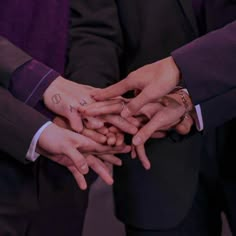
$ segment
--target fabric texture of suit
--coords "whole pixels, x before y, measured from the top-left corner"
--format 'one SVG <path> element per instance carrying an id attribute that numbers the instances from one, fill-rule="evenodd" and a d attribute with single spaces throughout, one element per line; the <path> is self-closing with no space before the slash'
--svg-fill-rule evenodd
<path id="1" fill-rule="evenodd" d="M 25 157 L 33 137 L 40 127 L 48 121 L 49 119 L 38 112 L 35 107 L 30 107 L 15 97 L 8 91 L 10 83 L 16 71 L 24 66 L 34 58 L 41 59 L 41 63 L 50 64 L 43 56 L 50 56 L 52 62 L 51 66 L 54 70 L 58 69 L 59 73 L 63 73 L 65 58 L 69 21 L 66 16 L 69 11 L 67 4 L 60 8 L 62 2 L 58 3 L 52 1 L 42 3 L 45 7 L 45 3 L 49 8 L 47 12 L 41 8 L 40 1 L 29 2 L 17 7 L 18 1 L 11 0 L 5 3 L 1 10 L 0 39 L 0 48 L 1 52 L 0 65 L 0 99 L 1 103 L 0 108 L 0 126 L 1 130 L 0 143 L 0 186 L 1 190 L 0 199 L 0 235 L 22 236 L 25 235 L 71 235 L 75 232 L 80 235 L 88 199 L 88 191 L 81 191 L 78 187 L 71 173 L 65 168 L 53 162 L 46 158 L 41 157 L 34 163 L 27 161 Z M 46 15 L 53 18 L 52 12 L 59 8 L 61 9 L 61 14 L 57 11 L 59 20 L 53 26 L 59 29 L 51 27 L 48 23 L 45 26 L 45 21 L 40 25 L 40 17 L 36 13 L 44 13 L 42 16 L 47 18 Z M 59 41 L 64 44 L 55 53 L 49 54 L 50 50 L 46 50 L 42 47 L 49 44 L 49 49 L 54 47 L 49 43 L 58 42 L 57 37 L 58 33 L 62 35 Z M 26 11 L 32 22 L 24 21 L 24 11 Z M 9 14 L 16 11 L 17 16 L 13 19 L 5 18 L 11 16 Z M 94 176 L 88 176 L 88 182 L 93 182 Z M 34 74 L 33 70 L 28 76 L 29 80 Z M 37 26 L 42 26 L 43 32 Z M 32 9 L 26 8 L 33 5 Z M 26 38 L 27 32 L 30 37 Z M 35 14 L 31 15 L 33 9 Z M 36 37 L 38 32 L 40 37 Z M 65 4 L 70 1 L 64 1 Z M 62 25 L 65 25 L 65 31 Z M 34 24 L 37 20 L 36 27 Z M 31 28 L 29 31 L 24 30 Z M 27 84 L 22 87 L 26 88 Z M 10 9 L 10 13 L 6 11 Z M 14 27 L 15 31 L 11 31 Z M 50 34 L 46 34 L 49 30 Z M 37 99 L 41 101 L 41 97 Z"/>
<path id="2" fill-rule="evenodd" d="M 211 33 L 196 40 L 185 47 L 179 49 L 174 52 L 173 56 L 182 73 L 182 77 L 190 94 L 194 104 L 200 104 L 202 110 L 204 125 L 205 129 L 218 126 L 235 117 L 236 113 L 236 104 L 233 102 L 236 94 L 235 89 L 235 78 L 236 70 L 234 56 L 236 53 L 235 39 L 236 35 L 236 0 L 228 1 L 216 0 L 214 1 L 205 1 L 205 17 L 206 31 Z"/>
<path id="3" fill-rule="evenodd" d="M 71 39 L 71 50 L 72 58 L 81 55 L 84 59 L 69 61 L 67 73 L 73 77 L 72 68 L 76 67 L 80 68 L 76 74 L 80 82 L 98 87 L 104 87 L 117 81 L 124 77 L 130 72 L 144 65 L 169 56 L 171 52 L 199 36 L 196 20 L 194 16 L 191 1 L 186 0 L 170 1 L 166 0 L 160 1 L 124 0 L 111 1 L 101 0 L 96 3 L 89 0 L 74 1 L 73 7 Z M 198 133 L 193 130 L 190 135 L 183 137 L 176 135 L 176 139 L 151 140 L 146 143 L 146 150 L 152 164 L 151 170 L 147 172 L 142 167 L 138 160 L 130 160 L 130 155 L 122 155 L 123 167 L 114 169 L 114 176 L 115 180 L 114 189 L 117 217 L 126 224 L 144 229 L 159 230 L 167 230 L 176 226 L 182 222 L 189 212 L 194 200 L 198 187 L 200 171 L 203 170 L 208 175 L 208 179 L 218 175 L 218 154 L 216 147 L 219 143 L 214 130 L 210 130 L 207 134 Z M 225 1 L 230 6 L 234 7 L 234 1 Z M 120 66 L 120 75 L 117 66 L 118 61 Z M 75 16 L 84 15 L 80 18 Z M 184 58 L 190 62 L 189 58 Z M 80 41 L 76 42 L 79 37 Z M 89 69 L 90 65 L 93 70 Z"/>
<path id="4" fill-rule="evenodd" d="M 71 39 L 71 59 L 81 56 L 83 60 L 72 60 L 68 62 L 67 72 L 69 76 L 79 78 L 79 82 L 98 87 L 104 87 L 119 80 L 130 72 L 143 65 L 158 60 L 167 56 L 175 49 L 189 42 L 197 36 L 197 28 L 190 1 L 148 1 L 144 2 L 140 0 L 126 1 L 111 1 L 101 0 L 97 2 L 85 0 L 74 1 L 73 7 Z M 152 163 L 152 169 L 146 172 L 138 161 L 130 160 L 130 155 L 122 155 L 124 165 L 120 168 L 115 168 L 115 183 L 114 187 L 116 204 L 116 211 L 119 218 L 125 223 L 146 228 L 169 228 L 178 224 L 185 216 L 190 208 L 195 194 L 198 177 L 199 164 L 202 151 L 202 143 L 203 137 L 198 133 L 194 132 L 186 137 L 178 137 L 178 143 L 169 139 L 157 140 L 150 140 L 146 146 L 148 155 Z M 76 75 L 70 72 L 74 67 L 78 67 Z M 120 60 L 121 76 L 117 66 Z M 79 18 L 79 14 L 84 16 Z"/>

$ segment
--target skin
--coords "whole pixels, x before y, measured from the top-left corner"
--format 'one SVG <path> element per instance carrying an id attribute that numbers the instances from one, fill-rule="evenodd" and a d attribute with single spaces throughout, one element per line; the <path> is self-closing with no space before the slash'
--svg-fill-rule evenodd
<path id="1" fill-rule="evenodd" d="M 78 133 L 60 127 L 55 124 L 51 124 L 43 131 L 38 141 L 37 146 L 37 152 L 42 155 L 59 164 L 64 166 L 71 172 L 75 179 L 78 185 L 82 189 L 87 189 L 87 184 L 84 175 L 88 173 L 90 167 L 92 169 L 108 184 L 112 184 L 113 180 L 110 175 L 109 171 L 103 161 L 118 165 L 122 165 L 121 164 L 120 160 L 113 155 L 119 153 L 125 153 L 130 152 L 130 146 L 111 147 L 107 145 L 102 145 L 87 137 Z"/>
<path id="2" fill-rule="evenodd" d="M 144 135 L 142 138 L 144 143 L 149 137 L 156 138 L 162 138 L 166 136 L 169 129 L 174 129 L 181 134 L 188 134 L 193 124 L 193 118 L 187 113 L 185 105 L 182 100 L 181 96 L 177 93 L 170 94 L 162 99 L 155 102 L 151 102 L 143 106 L 140 111 L 135 114 L 133 118 L 138 122 L 139 133 Z M 112 111 L 116 114 L 122 113 L 124 106 L 118 98 L 117 100 L 103 101 L 97 102 L 84 107 L 81 111 L 84 114 L 88 116 L 100 116 L 108 114 Z M 145 169 L 150 169 L 151 166 L 145 151 L 144 144 L 134 145 L 132 149 L 131 156 L 132 158 L 136 158 L 138 156 L 143 165 Z"/>
<path id="3" fill-rule="evenodd" d="M 159 99 L 168 94 L 175 88 L 180 81 L 180 72 L 177 67 L 172 57 L 169 57 L 164 59 L 148 65 L 142 67 L 135 71 L 131 73 L 123 80 L 116 84 L 102 90 L 97 90 L 92 92 L 91 94 L 94 99 L 98 101 L 105 101 L 112 98 L 119 96 L 131 90 L 136 91 L 140 91 L 140 93 L 127 104 L 121 112 L 121 116 L 124 118 L 135 116 L 146 105 L 152 102 L 158 101 Z M 180 119 L 183 116 L 184 112 L 179 109 L 174 110 L 174 105 L 173 102 L 171 106 L 174 113 L 169 116 L 164 116 L 157 114 L 151 118 L 147 124 L 136 134 L 134 135 L 132 143 L 136 146 L 146 143 L 144 142 L 150 138 L 153 132 L 161 129 L 171 124 L 178 118 Z M 190 97 L 188 101 L 191 101 Z M 169 110 L 164 111 L 168 112 Z"/>

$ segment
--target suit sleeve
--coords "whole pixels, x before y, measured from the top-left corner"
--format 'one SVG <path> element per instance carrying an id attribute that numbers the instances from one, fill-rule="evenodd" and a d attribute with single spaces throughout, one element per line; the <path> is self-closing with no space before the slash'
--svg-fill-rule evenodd
<path id="1" fill-rule="evenodd" d="M 17 47 L 6 39 L 0 36 L 0 50 L 1 54 L 0 61 L 0 76 L 1 74 L 0 81 L 0 86 L 7 88 L 8 88 L 12 74 L 15 70 L 24 64 L 32 59 L 31 57 L 19 48 Z"/>
<path id="2" fill-rule="evenodd" d="M 114 83 L 118 81 L 120 76 L 119 60 L 122 50 L 122 38 L 115 0 L 100 0 L 96 1 L 90 0 L 71 0 L 71 14 L 70 37 L 68 60 L 66 75 L 67 77 L 76 82 L 102 88 Z"/>
<path id="3" fill-rule="evenodd" d="M 223 28 L 212 32 L 173 52 L 172 55 L 181 72 L 184 83 L 195 105 L 200 104 L 202 111 L 203 120 L 205 129 L 209 127 L 216 127 L 233 118 L 236 117 L 236 62 L 236 20 Z"/>
<path id="4" fill-rule="evenodd" d="M 1 132 L 0 139 L 0 153 L 8 154 L 9 158 L 13 158 L 23 163 L 27 162 L 25 158 L 31 142 L 34 135 L 42 125 L 44 125 L 48 120 L 38 112 L 13 97 L 11 93 L 7 90 L 0 87 L 0 128 Z"/>
<path id="5" fill-rule="evenodd" d="M 14 97 L 28 105 L 35 108 L 49 117 L 51 118 L 54 116 L 43 106 L 43 102 L 42 100 L 43 94 L 48 87 L 60 74 L 48 67 L 42 63 L 32 58 L 26 53 L 6 39 L 7 38 L 0 37 L 0 49 L 1 53 L 0 64 L 0 86 L 10 91 Z"/>

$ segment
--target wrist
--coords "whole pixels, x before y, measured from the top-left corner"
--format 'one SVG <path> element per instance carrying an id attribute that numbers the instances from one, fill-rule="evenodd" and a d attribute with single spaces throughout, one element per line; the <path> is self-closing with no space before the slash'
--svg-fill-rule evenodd
<path id="1" fill-rule="evenodd" d="M 54 95 L 63 85 L 65 80 L 66 81 L 66 79 L 65 79 L 61 76 L 58 76 L 48 87 L 45 91 L 43 95 L 43 99 L 45 102 L 45 100 L 49 95 L 53 93 Z"/>
<path id="2" fill-rule="evenodd" d="M 185 90 L 181 88 L 181 89 L 176 90 L 170 94 L 166 96 L 168 97 L 172 97 L 170 98 L 174 99 L 185 108 L 185 111 L 186 113 L 191 112 L 194 110 L 194 106 L 190 97 L 187 92 L 183 91 Z"/>

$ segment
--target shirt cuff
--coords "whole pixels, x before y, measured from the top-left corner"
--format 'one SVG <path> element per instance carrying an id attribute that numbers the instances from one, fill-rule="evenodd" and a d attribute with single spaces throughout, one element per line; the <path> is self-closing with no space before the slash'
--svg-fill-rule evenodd
<path id="1" fill-rule="evenodd" d="M 37 103 L 41 100 L 45 91 L 49 86 L 60 74 L 45 65 L 41 63 L 36 60 L 31 60 L 20 67 L 14 72 L 10 84 L 9 89 L 12 94 L 18 99 L 31 107 L 35 107 Z"/>
<path id="2" fill-rule="evenodd" d="M 203 119 L 200 105 L 196 105 L 195 108 L 195 114 L 197 114 L 193 116 L 193 118 L 195 122 L 196 127 L 198 131 L 203 131 L 204 127 Z M 189 94 L 187 89 L 183 88 L 185 89 L 181 89 L 184 91 L 188 94 Z"/>
<path id="3" fill-rule="evenodd" d="M 194 117 L 195 119 L 194 118 L 196 126 L 196 127 L 198 131 L 203 131 L 204 127 L 203 119 L 202 114 L 201 108 L 200 105 L 196 105 L 195 108 L 196 113 L 196 117 Z"/>
<path id="4" fill-rule="evenodd" d="M 40 136 L 45 129 L 46 128 L 51 124 L 53 123 L 50 121 L 49 121 L 46 123 L 37 131 L 32 140 L 30 146 L 26 155 L 26 159 L 29 161 L 34 162 L 37 160 L 40 155 L 40 154 L 37 153 L 36 150 L 37 143 Z"/>

